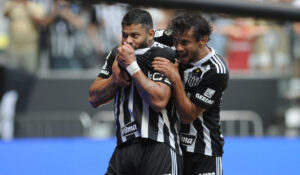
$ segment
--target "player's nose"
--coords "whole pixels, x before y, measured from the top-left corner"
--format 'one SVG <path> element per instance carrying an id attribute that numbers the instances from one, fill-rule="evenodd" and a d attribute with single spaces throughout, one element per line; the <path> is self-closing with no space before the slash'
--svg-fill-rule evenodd
<path id="1" fill-rule="evenodd" d="M 133 38 L 129 36 L 129 38 L 128 36 L 125 40 L 126 43 L 132 45 L 133 41 Z"/>

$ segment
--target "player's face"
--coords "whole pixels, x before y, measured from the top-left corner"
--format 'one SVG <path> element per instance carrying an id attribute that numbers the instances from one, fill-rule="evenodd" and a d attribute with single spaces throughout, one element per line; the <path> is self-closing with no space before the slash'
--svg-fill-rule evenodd
<path id="1" fill-rule="evenodd" d="M 144 48 L 148 46 L 148 38 L 149 32 L 140 24 L 131 24 L 133 25 L 123 26 L 122 29 L 122 43 L 127 42 L 125 43 L 132 45 L 135 50 L 137 49 Z"/>
<path id="2" fill-rule="evenodd" d="M 178 35 L 174 37 L 174 45 L 175 45 L 178 56 L 179 59 L 181 63 L 186 64 L 195 62 L 199 60 L 200 44 L 201 43 L 197 42 L 193 35 L 193 30 L 189 30 L 189 31 L 182 34 Z"/>

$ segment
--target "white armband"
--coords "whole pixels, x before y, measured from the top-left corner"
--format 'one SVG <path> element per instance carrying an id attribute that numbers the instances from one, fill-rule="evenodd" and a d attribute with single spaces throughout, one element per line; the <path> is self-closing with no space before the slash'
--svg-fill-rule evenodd
<path id="1" fill-rule="evenodd" d="M 128 66 L 127 65 L 127 69 L 126 67 L 128 73 L 132 76 L 134 76 L 132 75 L 140 70 L 140 67 L 138 65 L 136 61 L 135 61 L 133 62 Z"/>

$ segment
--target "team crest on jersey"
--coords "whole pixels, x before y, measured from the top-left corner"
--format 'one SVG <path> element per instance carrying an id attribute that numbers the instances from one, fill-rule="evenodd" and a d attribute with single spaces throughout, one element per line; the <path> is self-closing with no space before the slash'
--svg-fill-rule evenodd
<path id="1" fill-rule="evenodd" d="M 182 133 L 180 136 L 180 141 L 182 145 L 184 145 L 189 146 L 193 144 L 196 138 L 196 136 L 192 135 L 190 135 Z"/>
<path id="2" fill-rule="evenodd" d="M 193 87 L 198 85 L 201 82 L 202 78 L 206 72 L 210 70 L 210 65 L 208 65 L 204 67 L 201 66 L 195 69 L 191 72 L 189 74 L 187 80 L 187 84 L 188 82 L 189 87 Z"/>
<path id="3" fill-rule="evenodd" d="M 189 86 L 189 87 L 193 87 L 198 85 L 200 83 L 201 79 L 201 70 L 202 69 L 198 68 L 189 73 L 188 77 L 187 82 Z"/>

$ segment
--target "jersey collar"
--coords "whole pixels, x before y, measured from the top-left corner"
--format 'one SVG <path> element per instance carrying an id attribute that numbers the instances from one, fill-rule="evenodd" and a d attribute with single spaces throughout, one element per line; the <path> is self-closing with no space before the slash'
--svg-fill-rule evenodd
<path id="1" fill-rule="evenodd" d="M 215 55 L 215 50 L 212 48 L 208 48 L 211 49 L 211 52 L 200 60 L 194 63 L 190 63 L 191 65 L 196 66 L 200 66 L 207 61 L 214 55 Z"/>
<path id="2" fill-rule="evenodd" d="M 135 54 L 137 55 L 141 55 L 145 53 L 147 51 L 152 47 L 156 47 L 159 43 L 157 42 L 153 42 L 153 44 L 149 47 L 144 48 L 135 50 Z"/>

